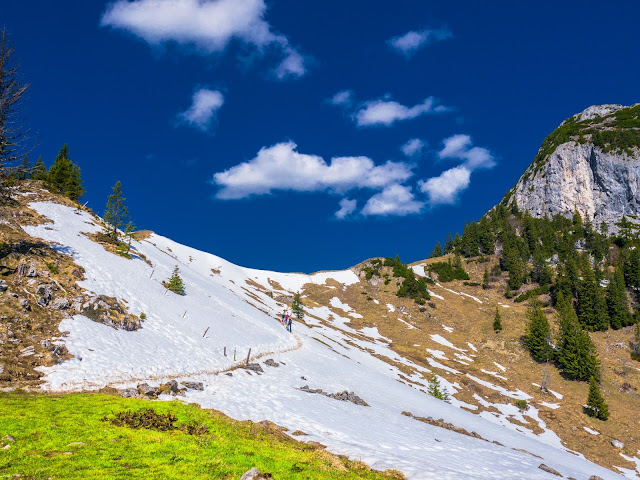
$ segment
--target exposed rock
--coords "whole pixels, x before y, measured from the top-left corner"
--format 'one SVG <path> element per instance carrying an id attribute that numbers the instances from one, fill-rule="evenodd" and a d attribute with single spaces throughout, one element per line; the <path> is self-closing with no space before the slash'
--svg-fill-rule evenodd
<path id="1" fill-rule="evenodd" d="M 63 310 L 69 308 L 70 304 L 69 300 L 65 297 L 60 297 L 55 299 L 52 303 L 52 308 L 56 310 Z"/>
<path id="2" fill-rule="evenodd" d="M 615 448 L 622 449 L 625 447 L 625 444 L 622 442 L 616 439 L 615 439 L 611 441 L 611 445 L 615 447 Z"/>
<path id="3" fill-rule="evenodd" d="M 272 359 L 268 359 L 263 363 L 267 366 L 272 367 L 279 367 L 279 363 L 276 362 Z"/>
<path id="4" fill-rule="evenodd" d="M 30 305 L 28 300 L 24 298 L 23 298 L 19 300 L 19 304 L 22 308 L 26 310 L 30 310 Z"/>
<path id="5" fill-rule="evenodd" d="M 544 464 L 540 464 L 538 468 L 544 471 L 552 474 L 558 476 L 562 476 L 559 472 L 552 468 Z"/>
<path id="6" fill-rule="evenodd" d="M 263 373 L 264 371 L 260 365 L 261 364 L 255 363 L 251 363 L 243 366 L 245 369 L 254 371 L 259 373 Z"/>
<path id="7" fill-rule="evenodd" d="M 75 278 L 81 279 L 83 278 L 83 274 L 79 269 L 75 268 L 71 273 Z"/>
<path id="8" fill-rule="evenodd" d="M 182 386 L 183 385 L 187 388 L 193 390 L 203 391 L 204 387 L 202 382 L 182 382 Z"/>
<path id="9" fill-rule="evenodd" d="M 28 277 L 33 278 L 39 276 L 34 263 L 28 264 L 20 264 L 17 268 L 16 272 L 19 277 Z"/>
<path id="10" fill-rule="evenodd" d="M 582 142 L 572 141 L 561 144 L 542 162 L 534 162 L 527 169 L 514 188 L 507 203 L 511 205 L 514 201 L 521 210 L 525 210 L 535 217 L 551 216 L 558 214 L 571 218 L 576 210 L 581 214 L 582 218 L 599 227 L 603 221 L 607 226 L 610 233 L 619 233 L 618 223 L 623 215 L 627 215 L 628 220 L 637 223 L 640 212 L 640 153 L 637 149 L 625 152 L 612 150 L 608 152 L 591 142 L 587 135 Z M 578 120 L 595 118 L 600 113 L 605 115 L 623 107 L 606 105 L 591 107 L 574 117 Z M 603 130 L 607 130 L 607 121 L 603 119 L 595 128 Z"/>
<path id="11" fill-rule="evenodd" d="M 253 467 L 253 468 L 243 474 L 240 480 L 264 480 L 273 478 L 271 474 L 267 473 L 263 473 L 258 470 L 257 468 Z"/>
<path id="12" fill-rule="evenodd" d="M 155 397 L 158 395 L 158 391 L 147 384 L 147 383 L 137 384 L 137 390 L 140 394 L 145 395 L 151 397 Z"/>
<path id="13" fill-rule="evenodd" d="M 139 391 L 133 388 L 129 388 L 121 390 L 120 389 L 119 393 L 122 397 L 127 398 L 131 398 L 136 397 L 139 395 Z"/>
<path id="14" fill-rule="evenodd" d="M 37 304 L 44 307 L 48 305 L 49 301 L 46 297 L 39 297 L 37 301 Z"/>
<path id="15" fill-rule="evenodd" d="M 0 280 L 0 292 L 4 292 L 8 290 L 8 286 L 5 280 Z"/>
<path id="16" fill-rule="evenodd" d="M 333 394 L 325 392 L 321 389 L 312 389 L 307 385 L 299 388 L 299 390 L 310 393 L 315 393 L 319 394 L 342 401 L 347 401 L 356 404 L 356 405 L 369 406 L 363 399 L 359 397 L 353 392 L 346 391 L 340 392 Z"/>
<path id="17" fill-rule="evenodd" d="M 589 480 L 605 480 L 600 477 L 595 475 L 593 475 L 589 477 Z"/>
<path id="18" fill-rule="evenodd" d="M 13 436 L 7 434 L 4 438 L 6 440 L 11 443 L 15 443 L 15 441 L 14 437 L 11 437 Z"/>
<path id="19" fill-rule="evenodd" d="M 51 300 L 52 296 L 52 292 L 51 288 L 47 285 L 43 284 L 39 284 L 36 290 L 36 293 L 47 300 L 47 303 Z"/>

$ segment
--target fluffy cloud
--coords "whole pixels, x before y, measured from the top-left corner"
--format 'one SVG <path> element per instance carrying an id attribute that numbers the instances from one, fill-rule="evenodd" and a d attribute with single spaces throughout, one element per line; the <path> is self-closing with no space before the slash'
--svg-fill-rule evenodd
<path id="1" fill-rule="evenodd" d="M 393 100 L 381 99 L 365 102 L 354 115 L 357 126 L 389 126 L 398 121 L 413 119 L 426 114 L 433 113 L 439 113 L 448 111 L 447 107 L 437 105 L 433 97 L 429 97 L 422 102 L 412 107 L 405 106 Z"/>
<path id="2" fill-rule="evenodd" d="M 495 161 L 489 150 L 481 147 L 472 147 L 473 143 L 471 137 L 467 135 L 459 134 L 450 137 L 444 140 L 444 148 L 438 154 L 441 159 L 459 159 L 465 161 L 464 165 L 471 170 L 482 168 L 489 169 L 495 167 Z"/>
<path id="3" fill-rule="evenodd" d="M 452 37 L 452 32 L 444 27 L 440 29 L 426 29 L 418 31 L 410 31 L 402 35 L 391 38 L 387 43 L 398 52 L 408 57 L 414 54 L 416 51 L 425 46 L 436 42 L 448 39 Z"/>
<path id="4" fill-rule="evenodd" d="M 411 158 L 419 156 L 427 144 L 422 140 L 418 138 L 408 140 L 403 146 L 402 144 L 401 150 L 404 154 L 406 156 Z"/>
<path id="5" fill-rule="evenodd" d="M 328 102 L 333 105 L 338 106 L 351 106 L 353 99 L 353 92 L 350 90 L 345 90 L 338 92 L 329 99 Z"/>
<path id="6" fill-rule="evenodd" d="M 254 195 L 267 194 L 277 190 L 285 190 L 303 192 L 322 191 L 326 190 L 339 193 L 358 188 L 381 189 L 391 184 L 403 182 L 412 176 L 411 168 L 404 163 L 390 162 L 377 166 L 369 157 L 334 157 L 328 165 L 322 157 L 296 152 L 296 143 L 286 142 L 262 148 L 252 160 L 236 165 L 225 171 L 214 174 L 213 182 L 222 188 L 216 193 L 219 199 L 239 199 Z"/>
<path id="7" fill-rule="evenodd" d="M 192 126 L 202 131 L 208 131 L 215 119 L 217 111 L 220 109 L 224 102 L 224 97 L 222 93 L 218 91 L 203 88 L 196 91 L 193 95 L 192 104 L 186 111 L 179 114 L 178 117 L 179 122 Z"/>
<path id="8" fill-rule="evenodd" d="M 339 202 L 340 208 L 334 215 L 339 219 L 343 219 L 347 216 L 353 213 L 356 210 L 357 202 L 358 201 L 345 198 Z"/>
<path id="9" fill-rule="evenodd" d="M 440 204 L 452 204 L 456 202 L 459 193 L 466 189 L 470 183 L 471 170 L 463 166 L 459 166 L 445 171 L 441 175 L 419 182 L 420 190 L 428 195 L 429 202 L 432 206 Z"/>
<path id="10" fill-rule="evenodd" d="M 361 212 L 365 216 L 373 215 L 384 216 L 394 215 L 401 216 L 420 213 L 424 206 L 423 202 L 416 201 L 410 187 L 402 185 L 395 184 L 384 188 L 383 191 L 371 197 L 367 202 Z"/>
<path id="11" fill-rule="evenodd" d="M 444 147 L 437 155 L 442 159 L 452 159 L 463 160 L 460 165 L 445 171 L 440 175 L 418 183 L 420 190 L 428 195 L 430 205 L 451 204 L 456 202 L 459 194 L 469 186 L 472 172 L 478 169 L 489 169 L 495 167 L 495 160 L 490 151 L 485 148 L 473 146 L 471 136 L 459 134 L 447 138 L 443 141 Z"/>
<path id="12" fill-rule="evenodd" d="M 238 40 L 262 53 L 266 47 L 278 49 L 284 59 L 274 71 L 278 78 L 302 76 L 305 72 L 304 59 L 290 44 L 286 37 L 273 32 L 269 23 L 265 20 L 266 6 L 263 0 L 117 0 L 108 6 L 101 19 L 102 26 L 125 30 L 143 39 L 151 45 L 156 45 L 171 42 L 187 46 L 194 46 L 202 53 L 222 52 L 232 40 Z"/>

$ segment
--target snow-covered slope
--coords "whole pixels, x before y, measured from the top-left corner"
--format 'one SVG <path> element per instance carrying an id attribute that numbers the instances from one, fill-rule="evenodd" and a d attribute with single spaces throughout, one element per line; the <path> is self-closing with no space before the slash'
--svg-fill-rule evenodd
<path id="1" fill-rule="evenodd" d="M 139 258 L 128 260 L 110 253 L 82 233 L 99 230 L 91 215 L 52 203 L 37 203 L 30 206 L 54 223 L 24 229 L 31 235 L 54 243 L 85 269 L 86 280 L 79 284 L 89 291 L 122 299 L 132 314 L 146 313 L 147 317 L 137 332 L 117 330 L 77 315 L 62 322 L 60 329 L 69 333 L 62 339 L 75 358 L 46 370 L 45 388 L 56 391 L 100 388 L 104 386 L 126 387 L 145 381 L 158 383 L 170 378 L 204 382 L 204 391 L 188 390 L 186 401 L 199 403 L 206 408 L 216 408 L 237 419 L 269 420 L 293 430 L 306 432 L 305 440 L 321 442 L 334 452 L 360 459 L 378 469 L 395 468 L 416 479 L 548 479 L 554 476 L 538 468 L 542 462 L 568 477 L 587 480 L 593 474 L 608 480 L 621 477 L 563 449 L 557 436 L 548 430 L 538 437 L 529 431 L 526 435 L 461 409 L 463 402 L 444 403 L 407 384 L 405 379 L 425 383 L 421 374 L 429 370 L 397 355 L 373 327 L 359 331 L 348 326 L 351 308 L 337 299 L 326 306 L 308 307 L 305 325 L 296 321 L 291 335 L 276 320 L 285 309 L 278 297 L 300 290 L 306 283 L 341 285 L 358 283 L 358 277 L 351 271 L 321 273 L 312 275 L 274 273 L 242 268 L 213 255 L 188 248 L 157 235 L 133 244 L 136 251 L 151 261 L 152 267 Z M 279 367 L 263 366 L 265 373 L 229 369 L 245 359 L 250 348 L 252 358 L 272 358 Z M 402 416 L 403 410 L 419 417 L 433 417 L 482 436 L 481 440 Z M 306 386 L 329 393 L 352 391 L 370 405 L 362 406 L 299 389 Z M 178 296 L 162 287 L 177 264 L 186 285 L 186 296 Z M 414 372 L 410 375 L 378 357 L 386 357 Z M 447 383 L 448 388 L 455 392 L 456 384 Z"/>

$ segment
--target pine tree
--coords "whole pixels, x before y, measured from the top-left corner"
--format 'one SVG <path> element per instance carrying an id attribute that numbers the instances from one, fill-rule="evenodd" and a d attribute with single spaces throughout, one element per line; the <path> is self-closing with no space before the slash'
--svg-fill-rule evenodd
<path id="1" fill-rule="evenodd" d="M 427 393 L 432 396 L 440 400 L 450 403 L 450 396 L 446 388 L 441 386 L 438 377 L 434 374 L 431 378 L 428 385 Z"/>
<path id="2" fill-rule="evenodd" d="M 631 357 L 633 360 L 640 361 L 640 322 L 636 318 L 635 332 L 634 337 L 635 335 L 635 343 L 632 343 L 631 348 Z"/>
<path id="3" fill-rule="evenodd" d="M 124 205 L 126 199 L 122 197 L 121 186 L 121 182 L 117 181 L 113 188 L 113 193 L 108 198 L 104 219 L 107 223 L 107 234 L 115 240 L 118 240 L 118 229 L 125 225 L 125 224 L 129 218 L 128 208 Z"/>
<path id="4" fill-rule="evenodd" d="M 24 98 L 30 85 L 21 83 L 18 68 L 19 63 L 14 56 L 14 50 L 8 38 L 7 32 L 4 28 L 0 33 L 0 200 L 5 200 L 11 197 L 10 183 L 21 170 L 21 166 L 14 166 L 25 154 L 29 153 L 26 149 L 27 138 L 29 131 L 24 124 L 21 111 Z"/>
<path id="5" fill-rule="evenodd" d="M 431 254 L 431 258 L 435 258 L 443 256 L 442 255 L 442 250 L 440 242 L 438 241 L 435 246 Z"/>
<path id="6" fill-rule="evenodd" d="M 501 318 L 498 307 L 496 305 L 495 315 L 494 317 L 493 328 L 496 333 L 498 333 L 503 330 L 502 329 Z"/>
<path id="7" fill-rule="evenodd" d="M 173 273 L 169 280 L 166 284 L 167 289 L 179 295 L 185 295 L 185 286 L 183 281 L 179 274 L 179 269 L 177 264 L 174 269 Z"/>
<path id="8" fill-rule="evenodd" d="M 629 324 L 630 318 L 628 307 L 628 299 L 627 299 L 623 273 L 621 268 L 616 268 L 607 288 L 607 304 L 609 316 L 609 321 L 612 328 L 619 329 Z"/>
<path id="9" fill-rule="evenodd" d="M 529 321 L 527 329 L 527 333 L 524 338 L 524 343 L 534 359 L 541 362 L 547 361 L 553 358 L 553 350 L 550 344 L 550 326 L 544 312 L 538 302 L 535 302 L 529 307 L 528 314 Z"/>
<path id="10" fill-rule="evenodd" d="M 68 154 L 68 147 L 66 143 L 58 153 L 54 163 L 49 170 L 46 181 L 49 189 L 54 192 L 65 195 L 72 200 L 76 201 L 86 192 L 82 186 L 82 181 L 79 167 L 70 160 Z"/>
<path id="11" fill-rule="evenodd" d="M 578 283 L 577 304 L 577 313 L 580 324 L 588 331 L 605 330 L 609 327 L 609 321 L 606 301 L 601 287 L 596 281 L 594 273 L 588 262 L 583 268 L 583 279 Z"/>
<path id="12" fill-rule="evenodd" d="M 292 303 L 292 313 L 300 320 L 304 318 L 305 312 L 304 312 L 300 293 L 296 293 L 294 296 Z"/>
<path id="13" fill-rule="evenodd" d="M 452 252 L 454 249 L 454 241 L 450 232 L 449 232 L 444 248 L 444 254 L 448 254 Z"/>
<path id="14" fill-rule="evenodd" d="M 585 412 L 590 416 L 605 421 L 608 419 L 609 415 L 608 407 L 602 396 L 597 382 L 595 378 L 591 376 L 590 381 L 589 392 L 586 406 L 585 407 Z"/>
<path id="15" fill-rule="evenodd" d="M 486 266 L 483 274 L 482 289 L 489 289 L 489 272 Z"/>
<path id="16" fill-rule="evenodd" d="M 557 359 L 562 368 L 564 373 L 571 379 L 582 380 L 587 381 L 591 376 L 599 380 L 599 363 L 595 346 L 592 341 L 588 333 L 581 328 L 576 314 L 571 304 L 570 299 L 559 296 L 557 306 L 560 329 L 560 337 L 558 345 Z"/>
<path id="17" fill-rule="evenodd" d="M 34 166 L 31 172 L 31 179 L 35 180 L 39 180 L 46 181 L 48 176 L 47 170 L 41 156 L 40 155 Z"/>

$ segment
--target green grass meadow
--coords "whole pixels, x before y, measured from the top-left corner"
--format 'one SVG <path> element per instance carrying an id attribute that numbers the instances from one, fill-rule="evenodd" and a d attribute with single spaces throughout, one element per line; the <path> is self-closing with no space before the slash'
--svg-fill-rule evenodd
<path id="1" fill-rule="evenodd" d="M 73 394 L 57 396 L 16 391 L 0 395 L 0 478 L 53 479 L 97 478 L 112 479 L 237 479 L 253 466 L 277 479 L 363 479 L 404 478 L 396 471 L 372 472 L 365 464 L 334 456 L 317 446 L 297 442 L 273 427 L 233 420 L 218 412 L 204 410 L 195 405 L 188 405 L 178 402 L 154 402 L 101 394 Z M 207 426 L 209 430 L 205 435 L 189 435 L 180 430 L 160 431 L 116 426 L 100 419 L 127 410 L 140 410 L 152 407 L 158 413 L 172 412 L 178 419 L 176 423 L 196 422 Z M 13 437 L 16 442 L 10 442 L 5 435 Z"/>

